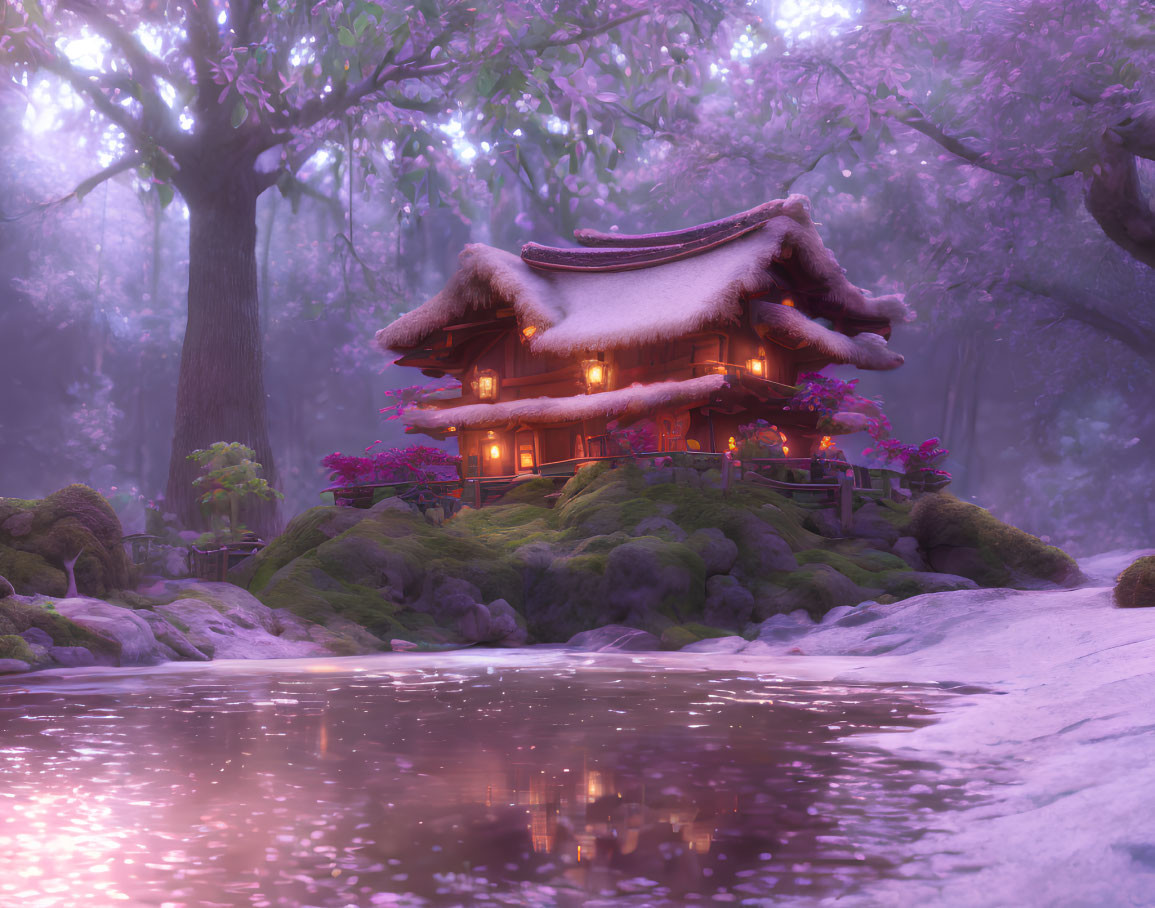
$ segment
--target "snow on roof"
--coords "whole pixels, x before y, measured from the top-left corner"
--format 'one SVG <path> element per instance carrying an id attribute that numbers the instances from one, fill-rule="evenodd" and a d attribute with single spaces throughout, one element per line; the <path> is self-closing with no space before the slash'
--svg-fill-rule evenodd
<path id="1" fill-rule="evenodd" d="M 459 268 L 441 292 L 377 333 L 376 340 L 383 349 L 403 350 L 417 345 L 436 329 L 459 320 L 468 312 L 500 304 L 511 305 L 520 324 L 538 327 L 529 344 L 534 353 L 570 354 L 583 350 L 601 350 L 675 338 L 712 324 L 740 318 L 742 300 L 776 286 L 768 270 L 774 260 L 794 256 L 816 285 L 814 290 L 851 317 L 903 321 L 911 316 L 900 295 L 872 297 L 850 283 L 814 228 L 806 196 L 793 195 L 758 208 L 776 211 L 761 228 L 696 256 L 632 271 L 594 272 L 541 271 L 530 267 L 516 255 L 481 244 L 468 244 L 459 259 Z"/>
<path id="2" fill-rule="evenodd" d="M 775 303 L 766 302 L 757 307 L 754 314 L 759 330 L 772 339 L 794 349 L 808 348 L 830 362 L 854 365 L 862 369 L 879 370 L 893 369 L 904 364 L 903 356 L 889 348 L 885 339 L 876 333 L 865 332 L 851 337 L 830 329 L 795 309 Z"/>
<path id="3" fill-rule="evenodd" d="M 503 426 L 511 423 L 540 424 L 570 422 L 599 417 L 635 416 L 665 406 L 704 404 L 713 393 L 727 386 L 726 375 L 713 374 L 688 380 L 660 382 L 646 385 L 638 384 L 612 391 L 558 398 L 540 397 L 489 404 L 473 404 L 447 409 L 410 409 L 403 415 L 403 421 L 417 429 L 480 428 Z"/>

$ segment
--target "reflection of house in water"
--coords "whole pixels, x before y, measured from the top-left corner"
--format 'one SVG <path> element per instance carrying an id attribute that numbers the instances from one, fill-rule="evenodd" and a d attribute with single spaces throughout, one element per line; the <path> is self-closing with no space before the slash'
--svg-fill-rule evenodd
<path id="1" fill-rule="evenodd" d="M 637 850 L 642 836 L 662 829 L 679 837 L 688 851 L 702 855 L 710 851 L 717 826 L 716 815 L 727 811 L 721 803 L 732 800 L 721 791 L 711 790 L 707 795 L 712 804 L 706 809 L 692 799 L 670 804 L 666 796 L 662 807 L 648 808 L 643 794 L 639 801 L 622 797 L 612 768 L 546 769 L 531 763 L 502 764 L 492 753 L 476 762 L 462 788 L 463 800 L 495 809 L 505 807 L 525 809 L 525 827 L 535 853 L 555 855 L 569 862 L 583 863 L 616 855 L 630 855 Z"/>

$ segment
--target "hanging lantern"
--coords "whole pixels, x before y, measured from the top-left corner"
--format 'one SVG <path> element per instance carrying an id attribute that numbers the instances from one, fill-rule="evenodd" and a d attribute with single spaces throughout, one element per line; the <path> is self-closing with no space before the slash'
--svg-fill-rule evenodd
<path id="1" fill-rule="evenodd" d="M 473 390 L 480 401 L 492 401 L 497 400 L 499 384 L 498 374 L 493 370 L 482 370 L 477 373 L 477 377 L 473 383 Z"/>
<path id="2" fill-rule="evenodd" d="M 530 339 L 537 333 L 537 326 L 532 324 L 522 327 L 521 334 L 523 339 L 528 341 Z"/>
<path id="3" fill-rule="evenodd" d="M 608 366 L 604 361 L 595 359 L 583 362 L 583 372 L 586 385 L 587 393 L 594 393 L 605 390 L 608 385 Z"/>
<path id="4" fill-rule="evenodd" d="M 748 359 L 746 363 L 746 368 L 750 375 L 757 378 L 766 378 L 768 367 L 765 350 L 760 348 L 757 357 Z"/>
<path id="5" fill-rule="evenodd" d="M 495 461 L 501 459 L 501 446 L 493 430 L 491 430 L 486 433 L 484 448 L 489 459 Z"/>

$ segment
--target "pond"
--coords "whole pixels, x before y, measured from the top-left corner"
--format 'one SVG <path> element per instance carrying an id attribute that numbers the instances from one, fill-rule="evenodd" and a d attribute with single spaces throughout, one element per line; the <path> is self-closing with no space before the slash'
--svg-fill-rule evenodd
<path id="1" fill-rule="evenodd" d="M 687 670 L 674 654 L 631 657 L 531 651 L 439 654 L 396 654 L 348 659 L 178 664 L 148 669 L 79 670 L 28 676 L 0 685 L 0 904 L 25 906 L 126 905 L 169 906 L 584 905 L 680 905 L 847 895 L 899 870 L 896 855 L 932 823 L 934 813 L 974 802 L 965 775 L 854 743 L 860 732 L 902 732 L 932 721 L 951 695 L 935 687 L 817 684 L 746 670 Z"/>

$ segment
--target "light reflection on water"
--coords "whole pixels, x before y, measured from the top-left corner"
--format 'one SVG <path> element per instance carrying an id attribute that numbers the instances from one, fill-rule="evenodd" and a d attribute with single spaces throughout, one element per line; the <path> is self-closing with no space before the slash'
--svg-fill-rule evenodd
<path id="1" fill-rule="evenodd" d="M 927 815 L 974 798 L 963 778 L 854 744 L 853 733 L 924 725 L 945 695 L 933 688 L 800 683 L 748 671 L 668 671 L 651 659 L 531 654 L 488 666 L 477 652 L 466 658 L 397 655 L 322 662 L 221 663 L 123 672 L 76 672 L 26 678 L 0 691 L 0 905 L 325 906 L 412 904 L 655 905 L 849 893 L 894 870 L 887 856 L 927 827 Z"/>

